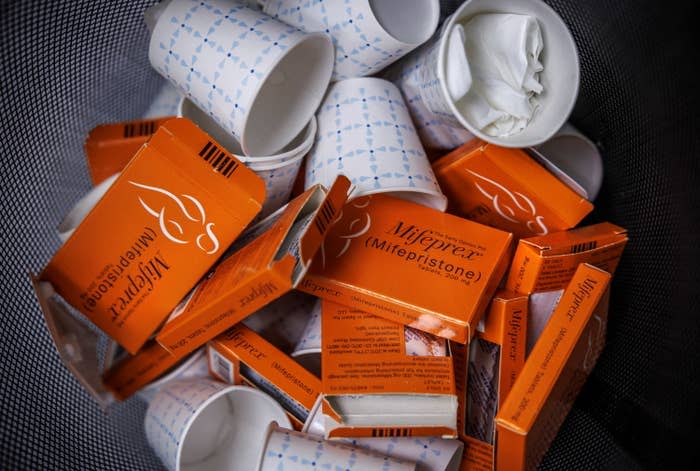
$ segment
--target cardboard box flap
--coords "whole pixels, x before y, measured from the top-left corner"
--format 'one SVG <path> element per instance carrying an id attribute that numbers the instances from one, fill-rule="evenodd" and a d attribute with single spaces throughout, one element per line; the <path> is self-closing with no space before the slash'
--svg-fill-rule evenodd
<path id="1" fill-rule="evenodd" d="M 335 414 L 341 418 L 341 424 L 352 427 L 375 426 L 438 426 L 444 424 L 454 429 L 457 409 L 457 398 L 453 395 L 378 394 L 369 396 L 361 395 L 329 396 L 325 395 L 325 399 Z"/>
<path id="2" fill-rule="evenodd" d="M 530 430 L 549 397 L 581 335 L 588 322 L 602 305 L 606 295 L 611 277 L 609 273 L 587 264 L 581 264 L 568 286 L 551 319 L 527 360 L 516 382 L 497 415 L 496 421 L 498 425 L 523 436 Z"/>
<path id="3" fill-rule="evenodd" d="M 104 410 L 114 399 L 108 388 L 102 383 L 100 365 L 99 345 L 102 336 L 94 329 L 71 313 L 67 303 L 62 301 L 49 282 L 39 280 L 36 276 L 32 275 L 31 281 L 45 319 L 47 327 L 62 362 Z"/>
<path id="4" fill-rule="evenodd" d="M 322 377 L 324 397 L 324 410 L 330 421 L 339 423 L 342 428 L 403 427 L 443 427 L 455 432 L 457 404 L 452 358 L 445 355 L 448 349 L 443 340 L 359 310 L 354 310 L 325 300 L 322 305 Z"/>
<path id="5" fill-rule="evenodd" d="M 608 222 L 604 222 L 567 231 L 562 231 L 542 236 L 521 239 L 520 243 L 530 246 L 534 250 L 543 256 L 566 255 L 594 249 L 617 243 L 627 238 L 627 230 Z"/>
<path id="6" fill-rule="evenodd" d="M 84 145 L 88 168 L 92 181 L 96 185 L 108 177 L 121 171 L 130 161 L 142 146 L 146 143 L 162 124 L 175 117 L 166 117 L 150 120 L 140 120 L 100 125 L 92 129 L 86 138 Z"/>
<path id="7" fill-rule="evenodd" d="M 351 183 L 345 176 L 339 175 L 329 189 L 325 198 L 321 204 L 320 208 L 315 214 L 312 222 L 307 230 L 302 234 L 299 249 L 300 268 L 296 276 L 294 283 L 295 287 L 308 270 L 314 257 L 321 246 L 332 225 L 336 222 L 345 203 L 349 195 Z"/>

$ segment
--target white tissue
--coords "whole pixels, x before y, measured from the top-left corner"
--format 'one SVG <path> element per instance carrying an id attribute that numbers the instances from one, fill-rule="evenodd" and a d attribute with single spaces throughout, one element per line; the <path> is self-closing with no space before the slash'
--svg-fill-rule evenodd
<path id="1" fill-rule="evenodd" d="M 474 17 L 463 26 L 457 25 L 450 38 L 451 43 L 460 35 L 464 40 L 463 58 L 459 58 L 459 48 L 452 43 L 448 49 L 447 74 L 448 89 L 457 106 L 472 124 L 488 135 L 502 137 L 511 135 L 523 130 L 539 107 L 537 95 L 544 90 L 538 79 L 538 74 L 544 69 L 538 59 L 543 47 L 541 32 L 536 19 L 530 16 L 513 14 L 482 14 Z M 467 81 L 471 84 L 465 94 L 464 86 Z"/>
<path id="2" fill-rule="evenodd" d="M 465 48 L 465 35 L 462 25 L 456 24 L 450 34 L 447 47 L 447 62 L 448 66 L 446 80 L 446 84 L 452 100 L 456 102 L 468 93 L 472 85 L 472 79 Z"/>

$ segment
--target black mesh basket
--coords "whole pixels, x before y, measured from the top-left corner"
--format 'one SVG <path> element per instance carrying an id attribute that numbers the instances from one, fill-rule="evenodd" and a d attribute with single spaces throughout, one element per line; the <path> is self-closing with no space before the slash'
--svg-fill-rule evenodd
<path id="1" fill-rule="evenodd" d="M 700 192 L 694 188 L 700 178 L 698 77 L 691 72 L 700 63 L 695 28 L 699 16 L 687 3 L 641 0 L 548 0 L 572 29 L 580 51 L 582 74 L 580 97 L 570 121 L 595 140 L 603 151 L 606 176 L 590 222 L 609 220 L 628 229 L 631 239 L 614 280 L 607 347 L 543 462 L 540 469 L 667 469 L 672 461 L 684 468 L 698 468 L 699 355 L 698 282 Z M 82 146 L 86 133 L 97 124 L 139 118 L 163 83 L 147 61 L 148 32 L 142 20 L 142 11 L 154 1 L 111 2 L 78 0 L 70 2 L 2 1 L 0 8 L 0 123 L 2 228 L 1 243 L 2 282 L 0 294 L 0 469 L 160 469 L 161 465 L 146 443 L 142 425 L 144 404 L 133 398 L 104 414 L 61 363 L 52 344 L 27 275 L 41 268 L 60 244 L 54 229 L 62 216 L 90 186 Z M 443 14 L 454 10 L 461 1 L 443 1 Z"/>

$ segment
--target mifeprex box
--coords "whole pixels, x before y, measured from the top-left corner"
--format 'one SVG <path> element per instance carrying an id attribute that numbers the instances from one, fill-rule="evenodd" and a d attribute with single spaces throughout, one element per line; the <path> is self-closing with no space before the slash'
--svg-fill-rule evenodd
<path id="1" fill-rule="evenodd" d="M 39 281 L 50 283 L 55 292 L 131 353 L 135 353 L 157 329 L 177 304 L 199 279 L 216 261 L 259 211 L 265 194 L 263 181 L 233 157 L 221 151 L 214 161 L 201 156 L 202 149 L 219 146 L 187 119 L 174 119 L 164 123 L 129 163 L 105 194 L 49 262 L 40 275 Z"/>
<path id="2" fill-rule="evenodd" d="M 597 361 L 605 343 L 607 323 L 610 274 L 591 265 L 581 264 L 574 274 L 554 312 L 529 356 L 514 385 L 496 416 L 497 429 L 496 460 L 497 469 L 506 471 L 534 470 L 547 450 L 572 406 L 579 392 Z"/>
<path id="3" fill-rule="evenodd" d="M 475 138 L 433 163 L 433 169 L 441 188 L 448 197 L 450 203 L 448 211 L 475 221 L 513 233 L 517 238 L 542 235 L 575 227 L 593 208 L 592 204 L 555 176 L 522 149 L 500 147 Z"/>
<path id="4" fill-rule="evenodd" d="M 407 201 L 384 195 L 373 195 L 354 199 L 344 206 L 341 218 L 335 223 L 299 289 L 324 299 L 375 314 L 408 326 L 461 343 L 466 343 L 487 306 L 510 261 L 512 235 L 508 233 Z"/>

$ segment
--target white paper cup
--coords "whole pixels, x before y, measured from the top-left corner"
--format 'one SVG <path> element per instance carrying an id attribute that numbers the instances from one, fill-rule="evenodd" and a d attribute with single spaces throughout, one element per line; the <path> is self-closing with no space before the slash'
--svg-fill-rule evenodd
<path id="1" fill-rule="evenodd" d="M 313 144 L 317 130 L 316 119 L 314 115 L 307 125 L 295 138 L 276 154 L 268 156 L 248 156 L 244 155 L 240 144 L 235 137 L 220 126 L 211 115 L 201 109 L 192 101 L 186 97 L 182 97 L 178 106 L 177 115 L 183 117 L 188 118 L 230 152 L 246 165 L 253 164 L 261 166 L 277 164 L 291 160 L 300 155 L 306 155 Z"/>
<path id="2" fill-rule="evenodd" d="M 59 239 L 64 243 L 68 240 L 75 230 L 99 201 L 103 197 L 119 175 L 119 172 L 104 180 L 94 187 L 84 196 L 80 199 L 66 215 L 58 226 L 57 229 Z"/>
<path id="3" fill-rule="evenodd" d="M 436 99 L 433 95 L 440 90 L 435 87 L 427 85 L 431 82 L 425 78 L 427 68 L 436 68 L 434 60 L 437 54 L 436 50 L 439 46 L 441 31 L 433 38 L 429 44 L 409 55 L 398 63 L 388 69 L 383 76 L 397 85 L 400 89 L 404 97 L 414 124 L 424 146 L 430 149 L 451 150 L 474 138 L 473 134 L 466 129 L 450 115 L 431 111 L 423 97 L 423 93 L 430 99 Z M 436 98 L 441 101 L 440 94 Z"/>
<path id="4" fill-rule="evenodd" d="M 369 471 L 373 470 L 390 471 L 403 471 L 416 470 L 416 465 L 412 462 L 382 455 L 372 451 L 345 443 L 328 441 L 306 434 L 285 429 L 272 424 L 269 428 L 257 468 L 251 468 L 260 471 L 273 471 L 342 470 L 347 469 Z"/>
<path id="5" fill-rule="evenodd" d="M 600 152 L 595 144 L 572 125 L 567 123 L 548 141 L 536 147 L 537 151 L 556 167 L 553 173 L 557 174 L 557 169 L 565 175 L 571 178 L 585 190 L 587 198 L 592 201 L 596 198 L 601 188 L 603 177 L 603 163 Z"/>
<path id="6" fill-rule="evenodd" d="M 437 437 L 393 437 L 391 438 L 362 438 L 349 441 L 357 446 L 377 452 L 381 454 L 411 462 L 416 462 L 416 471 L 458 471 L 462 460 L 463 444 L 460 440 L 444 439 Z"/>
<path id="7" fill-rule="evenodd" d="M 257 11 L 230 0 L 174 0 L 158 14 L 149 45 L 149 59 L 154 68 L 209 114 L 240 143 L 245 155 L 272 155 L 289 143 L 308 123 L 322 99 L 332 72 L 333 62 L 333 46 L 330 37 L 321 33 L 305 33 Z"/>
<path id="8" fill-rule="evenodd" d="M 151 383 L 144 388 L 137 392 L 136 396 L 145 402 L 150 403 L 159 391 L 168 384 L 172 382 L 199 378 L 202 379 L 209 377 L 208 359 L 204 348 L 201 348 L 188 357 L 164 376 Z"/>
<path id="9" fill-rule="evenodd" d="M 356 78 L 337 82 L 331 86 L 317 116 L 318 124 L 318 134 L 306 167 L 306 189 L 319 182 L 328 188 L 339 174 L 347 176 L 354 185 L 353 198 L 369 194 L 385 193 L 444 211 L 448 202 L 440 189 L 400 92 L 395 85 L 385 80 L 374 78 Z"/>
<path id="10" fill-rule="evenodd" d="M 264 12 L 284 22 L 307 32 L 324 32 L 332 36 L 335 47 L 335 61 L 333 80 L 340 80 L 374 74 L 428 40 L 437 28 L 440 8 L 438 0 L 359 0 L 351 1 L 261 0 Z"/>
<path id="11" fill-rule="evenodd" d="M 419 59 L 407 58 L 388 73 L 392 79 L 410 71 L 409 67 L 419 64 L 419 87 L 422 102 L 433 117 L 454 128 L 463 128 L 485 141 L 506 147 L 525 147 L 536 146 L 550 139 L 566 122 L 574 106 L 578 93 L 580 75 L 578 53 L 572 36 L 566 25 L 554 10 L 541 0 L 467 0 L 455 13 L 446 20 L 436 38 L 413 54 L 424 56 Z M 446 83 L 448 43 L 452 29 L 458 23 L 465 24 L 471 17 L 484 13 L 512 13 L 534 16 L 538 21 L 544 43 L 541 59 L 544 69 L 540 74 L 540 81 L 545 89 L 538 97 L 540 108 L 524 130 L 509 136 L 497 137 L 488 135 L 472 125 L 450 97 Z"/>
<path id="12" fill-rule="evenodd" d="M 284 411 L 272 398 L 257 390 L 244 386 L 232 386 L 210 380 L 191 380 L 167 384 L 155 397 L 146 412 L 145 424 L 146 436 L 150 445 L 169 471 L 214 471 L 245 470 L 254 469 L 259 459 L 261 446 L 266 437 L 269 423 L 275 422 L 292 427 Z"/>

